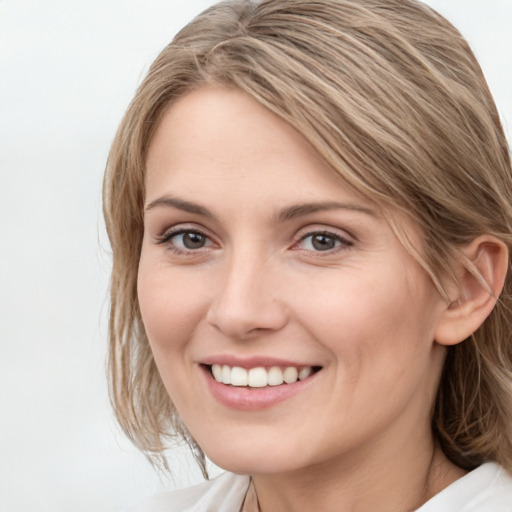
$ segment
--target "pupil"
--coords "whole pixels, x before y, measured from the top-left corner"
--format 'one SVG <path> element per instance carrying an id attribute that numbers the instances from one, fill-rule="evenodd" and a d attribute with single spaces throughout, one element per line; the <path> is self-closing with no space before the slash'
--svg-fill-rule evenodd
<path id="1" fill-rule="evenodd" d="M 315 249 L 321 251 L 325 251 L 334 248 L 335 244 L 335 240 L 333 238 L 326 235 L 315 235 L 312 240 L 312 244 Z"/>
<path id="2" fill-rule="evenodd" d="M 185 233 L 183 237 L 183 244 L 189 249 L 195 249 L 203 247 L 203 246 L 205 242 L 204 238 L 205 237 L 200 234 L 196 233 Z"/>

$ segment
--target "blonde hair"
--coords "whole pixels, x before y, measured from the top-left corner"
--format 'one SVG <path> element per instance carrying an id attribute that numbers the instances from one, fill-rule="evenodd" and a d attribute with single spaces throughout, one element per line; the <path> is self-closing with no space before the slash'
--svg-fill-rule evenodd
<path id="1" fill-rule="evenodd" d="M 153 134 L 164 111 L 185 93 L 209 83 L 240 89 L 293 125 L 349 184 L 390 211 L 404 212 L 419 226 L 424 242 L 421 249 L 413 246 L 396 218 L 389 218 L 398 236 L 417 258 L 442 292 L 441 278 L 459 255 L 456 248 L 485 233 L 495 235 L 512 249 L 512 176 L 509 151 L 491 94 L 479 66 L 466 41 L 452 25 L 430 8 L 417 0 L 231 0 L 214 5 L 188 24 L 158 56 L 128 109 L 112 145 L 104 182 L 104 213 L 113 252 L 110 327 L 110 368 L 112 401 L 121 426 L 136 445 L 155 460 L 165 463 L 163 453 L 169 437 L 182 436 L 192 447 L 199 462 L 204 465 L 204 457 L 180 421 L 159 377 L 142 323 L 137 299 L 136 278 L 143 231 L 145 156 Z M 469 469 L 491 459 L 512 470 L 512 278 L 509 272 L 498 304 L 479 330 L 463 342 L 449 349 L 433 412 L 432 429 L 445 454 L 458 466 Z"/>

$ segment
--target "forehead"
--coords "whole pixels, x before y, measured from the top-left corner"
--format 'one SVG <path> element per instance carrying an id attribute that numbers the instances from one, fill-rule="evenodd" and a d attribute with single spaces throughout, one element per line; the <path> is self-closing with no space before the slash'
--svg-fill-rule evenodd
<path id="1" fill-rule="evenodd" d="M 166 188 L 194 194 L 227 188 L 235 182 L 237 192 L 268 197 L 296 193 L 303 200 L 339 200 L 346 196 L 367 203 L 371 201 L 356 192 L 320 156 L 303 135 L 281 118 L 261 105 L 248 95 L 236 89 L 204 87 L 181 98 L 165 112 L 155 133 L 148 151 L 146 184 L 148 199 Z"/>

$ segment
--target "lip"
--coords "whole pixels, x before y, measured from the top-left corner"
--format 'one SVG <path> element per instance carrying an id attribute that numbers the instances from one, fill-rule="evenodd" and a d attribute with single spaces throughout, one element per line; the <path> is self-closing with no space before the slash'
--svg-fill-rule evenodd
<path id="1" fill-rule="evenodd" d="M 303 363 L 279 358 L 259 356 L 257 357 L 242 358 L 231 355 L 221 355 L 206 358 L 200 361 L 201 364 L 211 366 L 214 364 L 225 365 L 232 367 L 240 367 L 246 369 L 261 367 L 269 368 L 274 366 L 283 367 L 295 367 L 299 368 L 306 367 L 320 367 L 320 365 L 309 363 Z"/>
<path id="2" fill-rule="evenodd" d="M 314 382 L 319 372 L 315 372 L 307 378 L 301 381 L 300 380 L 292 384 L 284 384 L 276 386 L 269 386 L 262 388 L 257 388 L 239 387 L 223 384 L 216 381 L 211 374 L 210 368 L 210 363 L 205 363 L 200 365 L 201 372 L 206 380 L 206 384 L 214 399 L 224 406 L 233 409 L 244 411 L 255 411 L 270 408 L 302 392 Z M 294 363 L 286 362 L 279 363 L 277 359 L 264 359 L 258 358 L 256 364 L 247 360 L 235 362 L 230 358 L 223 357 L 219 362 L 212 362 L 211 364 L 227 364 L 231 366 L 239 366 L 244 368 L 280 366 L 292 366 L 303 367 L 308 365 L 298 365 Z"/>

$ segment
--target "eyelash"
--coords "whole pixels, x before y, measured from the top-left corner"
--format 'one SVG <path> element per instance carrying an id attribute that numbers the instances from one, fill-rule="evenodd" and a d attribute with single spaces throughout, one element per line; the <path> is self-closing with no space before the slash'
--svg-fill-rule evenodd
<path id="1" fill-rule="evenodd" d="M 353 246 L 353 242 L 338 234 L 327 230 L 314 230 L 308 232 L 300 237 L 298 241 L 294 243 L 293 247 L 297 250 L 303 251 L 309 253 L 313 253 L 319 256 L 336 254 L 339 251 L 346 250 Z M 166 244 L 169 250 L 179 255 L 187 255 L 196 254 L 202 249 L 211 245 L 211 238 L 202 231 L 194 228 L 178 228 L 167 231 L 158 237 L 157 244 L 162 245 Z M 186 249 L 178 248 L 172 241 L 173 238 L 185 234 L 197 235 L 204 238 L 206 241 L 210 240 L 210 244 L 194 249 Z M 297 246 L 309 238 L 316 236 L 322 236 L 335 241 L 338 245 L 325 251 L 310 249 L 305 249 Z"/>
<path id="2" fill-rule="evenodd" d="M 191 228 L 175 228 L 167 231 L 158 237 L 157 243 L 160 245 L 167 245 L 167 248 L 173 252 L 179 255 L 184 255 L 197 254 L 203 247 L 196 249 L 182 249 L 177 247 L 171 240 L 175 237 L 185 234 L 197 235 L 202 237 L 206 240 L 211 240 L 210 237 L 200 230 Z M 205 246 L 207 247 L 212 244 L 210 244 Z"/>
<path id="3" fill-rule="evenodd" d="M 342 236 L 340 234 L 325 230 L 315 230 L 307 233 L 300 237 L 299 241 L 294 245 L 297 245 L 311 237 L 317 237 L 322 236 L 329 239 L 334 240 L 335 243 L 339 243 L 340 244 L 330 249 L 324 251 L 320 250 L 308 249 L 303 249 L 299 248 L 296 250 L 301 250 L 305 251 L 309 253 L 313 252 L 316 255 L 322 256 L 324 252 L 326 256 L 329 255 L 335 254 L 340 251 L 346 250 L 352 246 L 353 246 L 353 242 Z"/>

